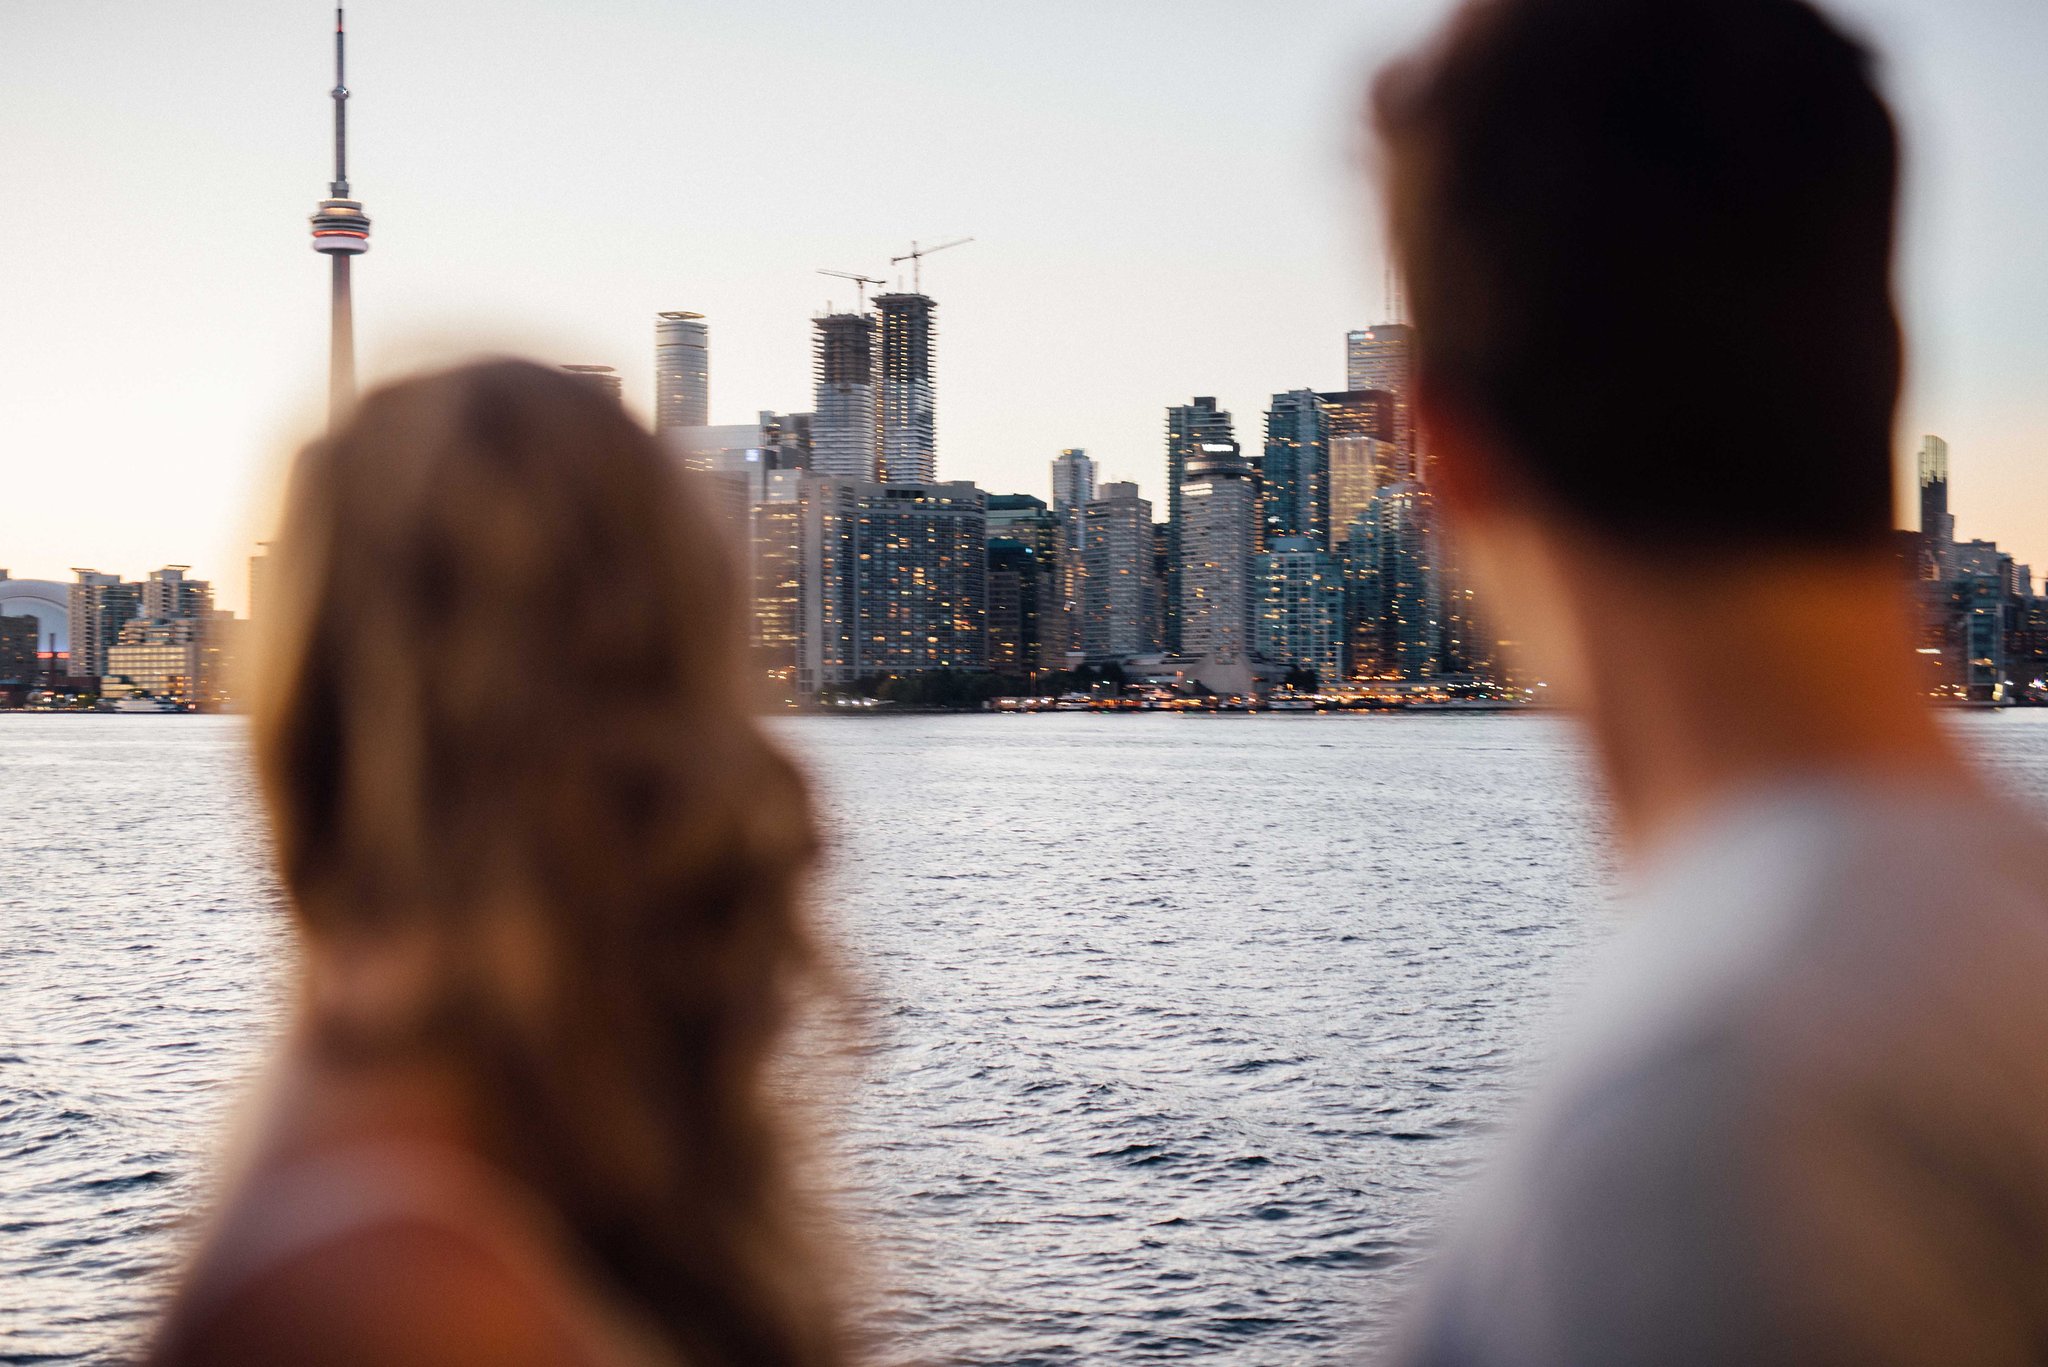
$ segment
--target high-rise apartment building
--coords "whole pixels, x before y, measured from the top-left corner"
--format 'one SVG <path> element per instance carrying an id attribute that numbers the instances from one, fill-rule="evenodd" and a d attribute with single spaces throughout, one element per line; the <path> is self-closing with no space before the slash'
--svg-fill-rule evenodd
<path id="1" fill-rule="evenodd" d="M 998 540 L 1012 540 L 1029 550 L 1038 582 L 1031 592 L 1031 669 L 1051 669 L 1063 667 L 1067 653 L 1074 648 L 1063 592 L 1061 557 L 1065 539 L 1059 518 L 1043 499 L 1021 494 L 988 495 L 987 532 L 992 549 Z M 991 667 L 1004 668 L 996 663 L 996 583 L 991 578 Z M 997 572 L 992 550 L 991 575 Z"/>
<path id="2" fill-rule="evenodd" d="M 1398 448 L 1393 441 L 1393 396 L 1384 390 L 1330 392 L 1321 395 L 1329 432 L 1329 550 L 1340 553 L 1352 521 L 1365 509 L 1375 490 L 1406 477 Z"/>
<path id="3" fill-rule="evenodd" d="M 1166 410 L 1166 469 L 1168 549 L 1163 611 L 1165 649 L 1177 653 L 1182 649 L 1181 633 L 1183 484 L 1187 465 L 1209 447 L 1236 446 L 1232 414 L 1218 408 L 1214 396 L 1196 396 L 1189 404 L 1172 406 Z"/>
<path id="4" fill-rule="evenodd" d="M 1181 654 L 1195 661 L 1195 676 L 1214 691 L 1241 692 L 1250 688 L 1249 664 L 1252 647 L 1252 560 L 1257 551 L 1259 514 L 1256 473 L 1232 443 L 1214 443 L 1188 462 L 1184 473 L 1181 548 Z"/>
<path id="5" fill-rule="evenodd" d="M 143 586 L 94 569 L 74 568 L 75 582 L 68 586 L 68 634 L 71 645 L 71 674 L 77 677 L 96 680 L 106 673 L 109 649 L 118 641 L 122 627 L 142 613 Z"/>
<path id="6" fill-rule="evenodd" d="M 1042 625 L 1055 591 L 1052 567 L 1034 546 L 1009 536 L 991 536 L 988 542 L 988 640 L 989 668 L 1008 677 L 1026 677 L 1040 670 L 1059 667 L 1061 660 L 1048 658 Z"/>
<path id="7" fill-rule="evenodd" d="M 1052 462 L 1053 511 L 1061 539 L 1055 567 L 1059 580 L 1059 614 L 1066 627 L 1065 652 L 1077 652 L 1081 649 L 1082 595 L 1086 533 L 1084 509 L 1095 496 L 1096 464 L 1081 448 L 1068 448 Z"/>
<path id="8" fill-rule="evenodd" d="M 802 599 L 798 686 L 805 695 L 853 684 L 866 677 L 942 669 L 984 669 L 987 662 L 986 496 L 971 483 L 895 484 L 827 477 L 805 482 L 802 519 Z"/>
<path id="9" fill-rule="evenodd" d="M 1330 687 L 1345 678 L 1345 580 L 1340 563 L 1317 538 L 1293 536 L 1277 538 L 1257 560 L 1258 609 L 1256 648 L 1267 662 L 1315 671 L 1319 686 Z"/>
<path id="10" fill-rule="evenodd" d="M 921 293 L 889 293 L 874 299 L 875 336 L 878 353 L 874 373 L 879 471 L 883 483 L 927 483 L 936 479 L 934 340 L 935 301 Z"/>
<path id="11" fill-rule="evenodd" d="M 1439 673 L 1442 626 L 1433 554 L 1432 519 L 1427 495 L 1417 484 L 1402 482 L 1377 490 L 1365 514 L 1354 520 L 1347 535 L 1346 577 L 1350 593 L 1349 615 L 1354 675 L 1367 678 L 1426 679 Z"/>
<path id="12" fill-rule="evenodd" d="M 655 317 L 655 425 L 658 430 L 673 428 L 701 428 L 709 425 L 708 384 L 708 327 L 702 314 L 684 311 L 663 311 Z"/>
<path id="13" fill-rule="evenodd" d="M 1955 540 L 1955 520 L 1948 507 L 1949 451 L 1947 442 L 1938 436 L 1928 435 L 1923 438 L 1917 462 L 1920 532 L 1940 578 L 1947 578 L 1952 569 Z"/>
<path id="14" fill-rule="evenodd" d="M 804 498 L 806 482 L 799 471 L 775 472 L 765 483 L 762 496 L 751 508 L 748 544 L 752 613 L 750 640 L 756 665 L 771 680 L 794 690 L 801 639 Z"/>
<path id="15" fill-rule="evenodd" d="M 1264 450 L 1260 465 L 1262 509 L 1262 544 L 1270 546 L 1280 538 L 1309 537 L 1327 545 L 1329 534 L 1329 496 L 1330 428 L 1321 394 L 1304 389 L 1274 395 L 1267 413 Z"/>
<path id="16" fill-rule="evenodd" d="M 813 347 L 815 402 L 812 424 L 813 473 L 838 479 L 871 480 L 878 479 L 877 416 L 874 387 L 874 321 L 869 315 L 860 313 L 825 314 L 814 319 Z"/>
<path id="17" fill-rule="evenodd" d="M 1378 390 L 1393 395 L 1393 441 L 1411 461 L 1416 449 L 1412 404 L 1412 328 L 1406 324 L 1390 323 L 1349 332 L 1346 337 L 1346 386 L 1349 391 Z M 1403 473 L 1413 479 L 1419 472 L 1414 467 Z"/>
<path id="18" fill-rule="evenodd" d="M 1063 449 L 1052 463 L 1053 509 L 1062 516 L 1077 512 L 1095 497 L 1096 479 L 1096 465 L 1081 448 Z"/>
<path id="19" fill-rule="evenodd" d="M 1084 511 L 1085 533 L 1082 556 L 1082 652 L 1091 661 L 1114 661 L 1152 652 L 1156 644 L 1145 632 L 1152 609 L 1152 510 L 1134 482 L 1112 482 L 1102 485 Z"/>
<path id="20" fill-rule="evenodd" d="M 140 616 L 157 621 L 200 618 L 212 609 L 212 591 L 210 582 L 189 578 L 189 566 L 165 566 L 152 572 L 142 586 Z"/>

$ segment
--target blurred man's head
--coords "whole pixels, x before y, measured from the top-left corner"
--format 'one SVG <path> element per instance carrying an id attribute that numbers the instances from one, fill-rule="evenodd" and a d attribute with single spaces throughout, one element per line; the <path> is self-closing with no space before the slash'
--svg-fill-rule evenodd
<path id="1" fill-rule="evenodd" d="M 1881 549 L 1893 524 L 1890 443 L 1902 358 L 1891 284 L 1898 141 L 1865 50 L 1801 0 L 1470 0 L 1433 47 L 1380 77 L 1373 104 L 1386 159 L 1394 244 L 1406 273 L 1417 332 L 1419 395 L 1451 501 L 1477 481 L 1488 499 L 1514 495 L 1614 551 L 1683 563 Z"/>

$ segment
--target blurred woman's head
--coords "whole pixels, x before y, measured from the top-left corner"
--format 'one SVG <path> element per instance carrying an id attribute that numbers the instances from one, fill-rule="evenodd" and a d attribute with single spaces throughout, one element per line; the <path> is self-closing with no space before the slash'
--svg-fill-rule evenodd
<path id="1" fill-rule="evenodd" d="M 817 840 L 804 784 L 749 710 L 744 612 L 725 531 L 648 434 L 595 386 L 541 366 L 502 360 L 407 380 L 369 394 L 343 428 L 303 452 L 293 473 L 266 609 L 256 693 L 256 754 L 280 864 L 305 949 L 307 1029 L 315 1048 L 339 1067 L 426 1060 L 459 1078 L 483 1143 L 557 1210 L 592 1264 L 696 1365 L 833 1362 L 837 1338 L 769 1087 L 792 1009 L 821 972 L 803 901 Z"/>

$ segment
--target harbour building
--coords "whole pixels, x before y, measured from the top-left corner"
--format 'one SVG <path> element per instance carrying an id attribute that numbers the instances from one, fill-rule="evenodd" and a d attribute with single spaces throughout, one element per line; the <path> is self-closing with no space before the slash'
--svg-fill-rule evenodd
<path id="1" fill-rule="evenodd" d="M 1418 681 L 1437 675 L 1442 635 L 1428 497 L 1418 484 L 1402 482 L 1377 490 L 1364 513 L 1354 520 L 1347 536 L 1346 575 L 1350 596 L 1348 612 L 1352 651 L 1352 672 L 1355 677 Z"/>
<path id="2" fill-rule="evenodd" d="M 1328 428 L 1329 456 L 1329 549 L 1339 554 L 1352 521 L 1362 512 L 1377 489 L 1407 477 L 1398 448 L 1393 441 L 1393 396 L 1384 390 L 1326 392 L 1321 396 Z"/>
<path id="3" fill-rule="evenodd" d="M 1053 511 L 1061 539 L 1056 559 L 1060 598 L 1059 613 L 1067 628 L 1063 651 L 1076 654 L 1081 650 L 1082 622 L 1082 593 L 1086 540 L 1085 507 L 1096 495 L 1096 464 L 1081 448 L 1067 448 L 1052 463 Z"/>
<path id="4" fill-rule="evenodd" d="M 658 432 L 672 428 L 701 428 L 709 425 L 708 384 L 708 327 L 704 314 L 675 310 L 657 313 L 655 321 L 655 425 Z"/>
<path id="5" fill-rule="evenodd" d="M 75 582 L 68 586 L 68 634 L 71 645 L 71 674 L 76 677 L 94 681 L 108 673 L 108 653 L 118 641 L 123 627 L 142 613 L 143 585 L 122 580 L 119 575 L 105 573 L 89 568 L 74 568 Z"/>
<path id="6" fill-rule="evenodd" d="M 759 499 L 752 506 L 748 540 L 749 572 L 753 608 L 750 641 L 758 669 L 774 682 L 794 690 L 801 637 L 803 555 L 802 551 L 805 481 L 799 473 L 770 476 Z"/>
<path id="7" fill-rule="evenodd" d="M 1001 675 L 1023 678 L 1048 668 L 1058 668 L 1059 660 L 1048 663 L 1041 626 L 1055 590 L 1052 568 L 1033 545 L 1009 536 L 992 536 L 988 543 L 988 641 L 989 667 Z"/>
<path id="8" fill-rule="evenodd" d="M 878 479 L 877 416 L 873 379 L 874 321 L 866 313 L 828 313 L 813 319 L 814 414 L 811 426 L 812 470 L 819 475 L 845 480 L 872 481 Z"/>
<path id="9" fill-rule="evenodd" d="M 1165 649 L 1178 653 L 1181 648 L 1181 577 L 1183 506 L 1182 492 L 1187 465 L 1209 447 L 1237 446 L 1231 413 L 1220 409 L 1214 396 L 1195 396 L 1189 404 L 1172 406 L 1166 409 L 1167 572 L 1164 584 L 1163 631 Z"/>
<path id="10" fill-rule="evenodd" d="M 1249 691 L 1253 609 L 1250 579 L 1257 547 L 1259 516 L 1256 473 L 1232 443 L 1213 443 L 1187 464 L 1183 483 L 1184 517 L 1182 540 L 1182 656 L 1189 659 L 1194 677 L 1214 692 L 1237 693 Z"/>
<path id="11" fill-rule="evenodd" d="M 1304 389 L 1274 395 L 1267 413 L 1264 450 L 1260 465 L 1262 513 L 1261 541 L 1267 548 L 1281 538 L 1308 537 L 1327 545 L 1329 534 L 1329 425 L 1321 394 Z"/>
<path id="12" fill-rule="evenodd" d="M 853 685 L 867 677 L 904 675 L 936 669 L 979 670 L 987 667 L 986 496 L 972 483 L 886 484 L 870 480 L 819 478 L 804 483 L 801 520 L 802 587 L 798 688 L 808 695 Z"/>
<path id="13" fill-rule="evenodd" d="M 1412 461 L 1416 447 L 1412 400 L 1412 358 L 1413 330 L 1408 324 L 1390 323 L 1353 331 L 1346 334 L 1346 388 L 1350 391 L 1379 390 L 1394 396 L 1393 439 L 1402 453 Z M 1420 472 L 1412 467 L 1403 474 L 1412 479 Z"/>
<path id="14" fill-rule="evenodd" d="M 1035 579 L 1030 669 L 1053 669 L 1063 667 L 1071 642 L 1062 591 L 1060 561 L 1063 536 L 1058 518 L 1044 500 L 1025 494 L 990 494 L 987 505 L 987 534 L 991 548 L 991 667 L 1003 667 L 995 664 L 996 565 L 993 548 L 999 540 L 1012 540 L 1030 551 Z"/>
<path id="15" fill-rule="evenodd" d="M 1256 562 L 1259 597 L 1256 648 L 1268 663 L 1313 671 L 1320 687 L 1332 687 L 1345 677 L 1345 584 L 1340 562 L 1316 539 L 1308 537 L 1279 537 Z"/>
<path id="16" fill-rule="evenodd" d="M 1101 485 L 1094 499 L 1086 505 L 1082 585 L 1082 654 L 1092 662 L 1117 661 L 1152 652 L 1157 646 L 1145 631 L 1153 609 L 1152 567 L 1153 559 L 1151 503 L 1141 497 L 1136 483 L 1112 482 Z"/>

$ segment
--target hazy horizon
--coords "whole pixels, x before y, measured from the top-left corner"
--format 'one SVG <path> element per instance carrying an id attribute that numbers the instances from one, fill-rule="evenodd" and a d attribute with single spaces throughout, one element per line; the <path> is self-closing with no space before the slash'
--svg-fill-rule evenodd
<path id="1" fill-rule="evenodd" d="M 1286 18 L 1216 0 L 1105 5 L 1046 0 L 1024 13 L 888 0 L 856 10 L 803 0 L 730 7 L 634 0 L 575 7 L 532 0 L 451 0 L 429 7 L 359 0 L 350 5 L 351 178 L 376 227 L 355 275 L 358 339 L 366 382 L 421 361 L 492 348 L 619 368 L 633 409 L 650 408 L 654 312 L 687 307 L 710 318 L 712 422 L 810 407 L 809 318 L 853 290 L 817 267 L 883 274 L 912 240 L 977 239 L 927 262 L 924 287 L 938 300 L 939 476 L 1046 496 L 1047 464 L 1061 447 L 1087 447 L 1106 479 L 1137 479 L 1162 517 L 1163 407 L 1216 394 L 1253 448 L 1272 392 L 1342 386 L 1343 333 L 1381 316 L 1383 254 L 1353 157 L 1363 80 L 1449 8 L 1445 0 L 1296 1 Z M 281 461 L 323 416 L 327 264 L 309 249 L 306 220 L 329 178 L 332 5 L 321 0 L 17 3 L 0 8 L 0 175 L 18 191 L 0 226 L 0 427 L 12 453 L 0 506 L 0 565 L 20 577 L 64 579 L 75 564 L 139 575 L 163 563 L 190 563 L 237 610 Z M 1927 430 L 1949 439 L 1959 536 L 1996 538 L 2022 560 L 2048 569 L 2048 280 L 2033 260 L 2048 224 L 2048 123 L 2038 107 L 2048 8 L 2028 0 L 1857 0 L 1834 7 L 1881 47 L 1909 146 L 1904 302 L 1914 360 L 1899 440 L 1902 467 Z M 1742 427 L 1740 400 L 1702 376 L 1703 410 L 1728 420 L 1730 497 L 1753 497 L 1771 436 Z"/>

